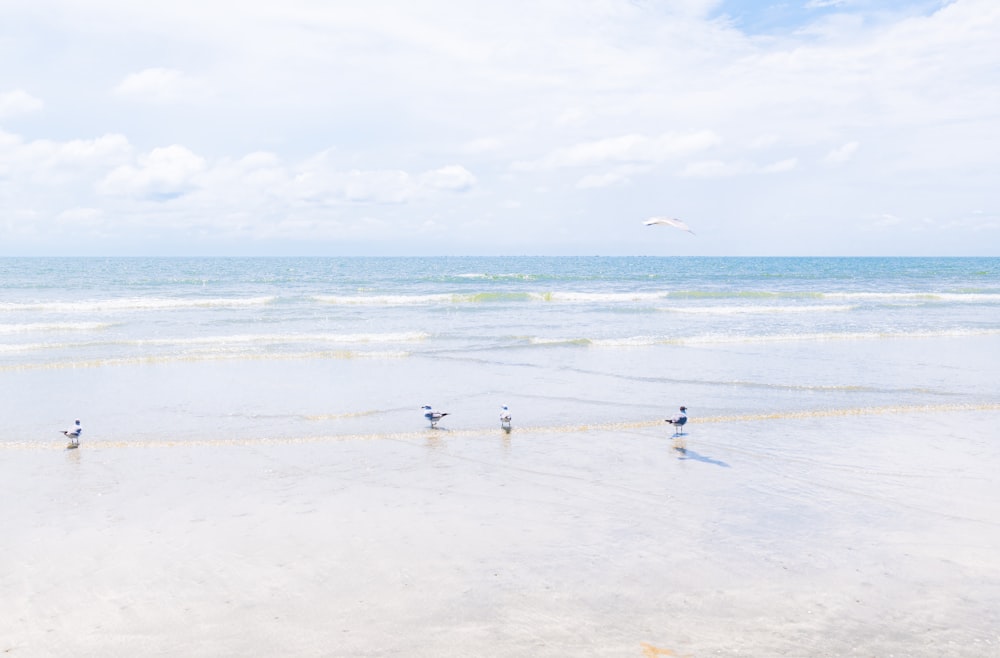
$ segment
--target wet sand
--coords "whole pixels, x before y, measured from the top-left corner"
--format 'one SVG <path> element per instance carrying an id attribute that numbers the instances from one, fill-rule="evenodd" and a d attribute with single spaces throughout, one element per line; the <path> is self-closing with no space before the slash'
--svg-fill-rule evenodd
<path id="1" fill-rule="evenodd" d="M 0 570 L 0 652 L 13 656 L 273 656 L 980 656 L 1000 654 L 1000 442 L 996 437 L 1000 411 L 988 409 L 942 414 L 910 412 L 699 423 L 695 415 L 681 439 L 657 425 L 551 431 L 524 429 L 463 432 L 446 427 L 399 436 L 335 438 L 284 444 L 252 439 L 144 447 L 85 437 L 81 448 L 8 444 L 0 450 L 3 540 Z"/>

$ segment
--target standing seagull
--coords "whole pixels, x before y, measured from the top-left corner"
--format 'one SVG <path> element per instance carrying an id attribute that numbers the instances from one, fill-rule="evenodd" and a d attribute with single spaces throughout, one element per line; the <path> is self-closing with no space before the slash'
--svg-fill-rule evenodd
<path id="1" fill-rule="evenodd" d="M 79 438 L 82 433 L 81 421 L 77 418 L 74 425 L 68 429 L 61 432 L 70 440 L 66 448 L 73 449 L 79 447 Z"/>
<path id="2" fill-rule="evenodd" d="M 421 408 L 424 412 L 424 417 L 429 421 L 432 428 L 435 428 L 438 421 L 445 416 L 450 415 L 446 412 L 438 412 L 432 411 L 431 405 L 425 405 Z"/>
<path id="3" fill-rule="evenodd" d="M 502 429 L 509 431 L 511 428 L 511 414 L 507 405 L 503 405 L 501 408 L 500 419 Z"/>
<path id="4" fill-rule="evenodd" d="M 679 409 L 680 412 L 669 419 L 665 419 L 665 422 L 672 425 L 676 428 L 675 435 L 676 436 L 682 435 L 682 429 L 688 420 L 686 414 L 686 407 L 682 405 Z"/>
<path id="5" fill-rule="evenodd" d="M 648 226 L 661 225 L 671 226 L 677 228 L 695 235 L 694 233 L 686 223 L 680 219 L 664 217 L 652 217 L 644 222 L 644 225 Z"/>

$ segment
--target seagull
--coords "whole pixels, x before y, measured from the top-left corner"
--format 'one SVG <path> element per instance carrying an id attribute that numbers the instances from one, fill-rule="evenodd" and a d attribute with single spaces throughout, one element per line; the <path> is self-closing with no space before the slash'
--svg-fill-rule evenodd
<path id="1" fill-rule="evenodd" d="M 681 435 L 683 426 L 687 423 L 686 409 L 685 405 L 679 408 L 680 412 L 669 419 L 665 419 L 665 422 L 672 425 L 676 428 L 675 436 Z"/>
<path id="2" fill-rule="evenodd" d="M 445 416 L 450 415 L 446 412 L 438 412 L 432 411 L 431 405 L 425 405 L 421 408 L 424 412 L 424 417 L 429 421 L 432 428 L 436 427 L 438 421 Z"/>
<path id="3" fill-rule="evenodd" d="M 503 405 L 501 408 L 500 419 L 502 429 L 511 430 L 511 414 L 507 405 Z"/>
<path id="4" fill-rule="evenodd" d="M 79 438 L 82 432 L 81 422 L 78 418 L 72 427 L 61 432 L 70 440 L 69 447 L 74 448 L 79 446 Z"/>
<path id="5" fill-rule="evenodd" d="M 664 217 L 652 217 L 644 222 L 644 225 L 648 226 L 661 225 L 671 226 L 677 228 L 695 235 L 694 233 L 686 223 L 680 219 Z"/>

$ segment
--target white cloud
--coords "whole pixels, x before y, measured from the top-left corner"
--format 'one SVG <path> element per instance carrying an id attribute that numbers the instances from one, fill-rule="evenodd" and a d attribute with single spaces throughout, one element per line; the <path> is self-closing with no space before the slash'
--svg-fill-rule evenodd
<path id="1" fill-rule="evenodd" d="M 168 68 L 148 68 L 136 73 L 129 74 L 113 89 L 116 95 L 134 100 L 157 103 L 166 103 L 190 100 L 199 95 L 204 94 L 206 90 L 203 84 L 185 75 L 179 70 Z"/>
<path id="2" fill-rule="evenodd" d="M 98 189 L 102 194 L 128 196 L 150 199 L 161 200 L 178 197 L 194 189 L 196 176 L 205 170 L 206 166 L 204 159 L 183 146 L 173 145 L 154 149 L 148 153 L 139 157 L 137 166 L 125 165 L 112 170 L 99 184 Z"/>
<path id="3" fill-rule="evenodd" d="M 65 210 L 61 212 L 56 216 L 56 220 L 61 223 L 70 224 L 78 226 L 95 226 L 102 223 L 103 212 L 100 208 L 84 207 L 78 207 Z"/>
<path id="4" fill-rule="evenodd" d="M 426 172 L 420 176 L 419 183 L 429 189 L 442 191 L 463 192 L 468 190 L 476 185 L 476 177 L 465 168 L 459 165 L 450 165 L 435 170 Z"/>
<path id="5" fill-rule="evenodd" d="M 851 159 L 859 148 L 859 143 L 856 141 L 851 141 L 840 146 L 828 152 L 824 159 L 825 163 L 836 165 L 845 163 Z"/>
<path id="6" fill-rule="evenodd" d="M 558 149 L 538 160 L 516 163 L 513 168 L 522 171 L 536 171 L 570 167 L 592 166 L 618 162 L 657 163 L 708 149 L 719 144 L 722 139 L 712 131 L 705 130 L 691 133 L 665 133 L 655 137 L 650 137 L 640 134 L 632 134 L 575 144 L 571 147 Z"/>
<path id="7" fill-rule="evenodd" d="M 765 149 L 773 146 L 778 143 L 779 143 L 780 139 L 777 135 L 770 133 L 771 134 L 758 135 L 749 140 L 747 147 L 752 150 Z"/>
<path id="8" fill-rule="evenodd" d="M 602 174 L 593 174 L 585 176 L 576 183 L 576 187 L 580 189 L 589 189 L 609 187 L 626 183 L 629 179 L 628 175 L 622 171 L 615 171 Z"/>
<path id="9" fill-rule="evenodd" d="M 20 89 L 8 92 L 0 93 L 0 119 L 33 112 L 40 110 L 44 107 L 44 103 L 39 99 Z"/>
<path id="10" fill-rule="evenodd" d="M 781 173 L 788 172 L 796 168 L 798 162 L 797 158 L 787 158 L 763 166 L 756 169 L 756 172 L 764 174 Z"/>
<path id="11" fill-rule="evenodd" d="M 746 175 L 771 174 L 789 172 L 796 168 L 798 163 L 797 158 L 788 158 L 768 164 L 760 165 L 752 162 L 744 161 L 727 162 L 719 160 L 701 161 L 690 163 L 680 172 L 681 177 L 702 178 L 716 178 Z"/>
<path id="12" fill-rule="evenodd" d="M 873 228 L 887 228 L 899 225 L 903 221 L 901 218 L 890 213 L 883 213 L 876 216 L 873 224 L 872 225 Z"/>
<path id="13" fill-rule="evenodd" d="M 44 140 L 24 141 L 20 136 L 0 131 L 0 171 L 18 179 L 45 182 L 53 182 L 64 179 L 73 170 L 100 168 L 111 166 L 123 162 L 130 155 L 131 147 L 124 135 L 110 134 L 92 139 L 77 139 L 66 141 Z"/>
<path id="14" fill-rule="evenodd" d="M 460 146 L 460 151 L 467 154 L 471 154 L 486 153 L 496 151 L 502 147 L 503 143 L 501 139 L 496 137 L 485 137 L 468 141 Z"/>
<path id="15" fill-rule="evenodd" d="M 683 177 L 708 178 L 712 178 L 737 175 L 741 173 L 745 173 L 746 169 L 744 165 L 739 163 L 728 163 L 718 160 L 709 160 L 690 163 L 684 167 L 680 174 Z"/>
<path id="16" fill-rule="evenodd" d="M 345 174 L 339 173 L 330 177 L 330 191 L 338 198 L 351 202 L 364 203 L 403 203 L 412 198 L 416 191 L 416 186 L 412 178 L 407 172 L 400 170 L 390 170 L 368 171 L 353 170 Z"/>

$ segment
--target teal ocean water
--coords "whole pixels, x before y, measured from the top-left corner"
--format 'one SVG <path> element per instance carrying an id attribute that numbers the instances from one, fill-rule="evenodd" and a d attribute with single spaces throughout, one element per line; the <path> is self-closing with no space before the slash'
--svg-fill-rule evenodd
<path id="1" fill-rule="evenodd" d="M 516 426 L 559 429 L 661 422 L 681 404 L 689 406 L 692 433 L 699 423 L 795 415 L 869 414 L 898 408 L 953 413 L 997 404 L 996 364 L 1000 362 L 1000 259 L 992 258 L 386 258 L 0 259 L 0 396 L 4 420 L 0 441 L 14 446 L 60 442 L 58 431 L 80 417 L 89 442 L 306 440 L 342 436 L 382 436 L 426 429 L 419 407 L 425 403 L 450 413 L 441 431 L 473 433 L 496 429 L 500 404 L 511 405 Z"/>

